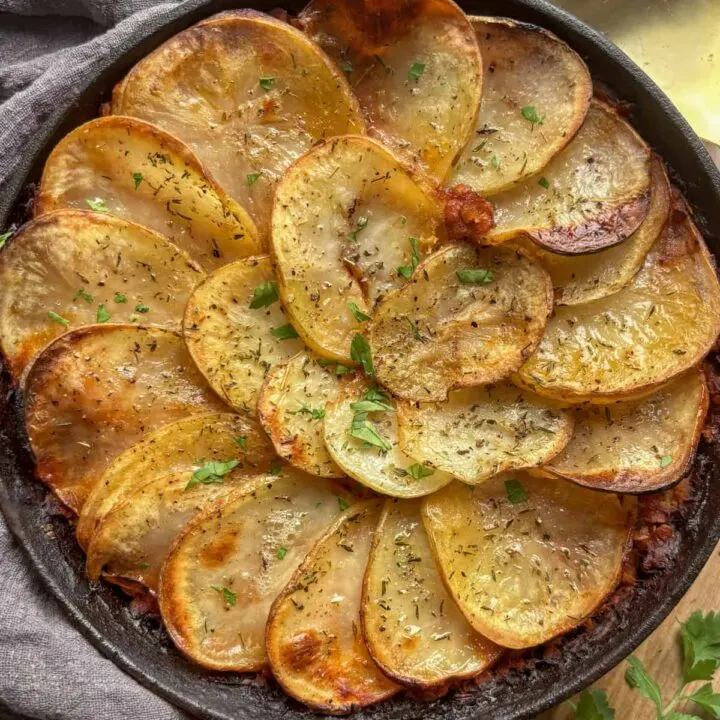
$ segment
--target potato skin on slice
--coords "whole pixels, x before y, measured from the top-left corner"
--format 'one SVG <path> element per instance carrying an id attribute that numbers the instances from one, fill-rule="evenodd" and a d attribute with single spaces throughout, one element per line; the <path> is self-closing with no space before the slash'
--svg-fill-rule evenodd
<path id="1" fill-rule="evenodd" d="M 417 255 L 424 257 L 443 236 L 442 214 L 439 202 L 428 194 L 403 168 L 398 160 L 374 140 L 358 136 L 345 136 L 328 141 L 315 147 L 288 170 L 277 188 L 272 221 L 272 252 L 282 298 L 293 323 L 309 347 L 320 355 L 352 366 L 350 347 L 353 336 L 362 330 L 363 322 L 350 309 L 353 302 L 364 315 L 371 315 L 376 304 L 391 290 L 407 283 L 406 278 L 417 263 L 413 261 L 413 240 L 417 246 Z"/>
<path id="2" fill-rule="evenodd" d="M 159 598 L 161 613 L 168 631 L 179 650 L 193 661 L 213 670 L 243 672 L 256 671 L 266 667 L 265 628 L 271 605 L 314 544 L 344 508 L 356 499 L 342 484 L 310 476 L 288 467 L 280 475 L 261 478 L 220 501 L 190 523 L 175 543 L 162 571 Z"/>
<path id="3" fill-rule="evenodd" d="M 258 401 L 258 417 L 271 439 L 277 453 L 291 464 L 313 475 L 324 477 L 343 477 L 344 473 L 332 459 L 325 446 L 323 435 L 323 428 L 326 404 L 336 400 L 340 391 L 340 382 L 332 368 L 323 366 L 320 358 L 310 352 L 301 352 L 284 365 L 278 365 L 271 369 L 262 387 Z"/>
<path id="4" fill-rule="evenodd" d="M 363 376 L 345 380 L 337 399 L 327 406 L 323 429 L 325 443 L 330 455 L 340 468 L 354 479 L 378 493 L 401 498 L 413 498 L 429 494 L 448 484 L 452 479 L 451 475 L 429 465 L 423 465 L 401 450 L 398 440 L 398 423 L 396 412 L 370 412 L 366 418 L 388 444 L 389 450 L 367 444 L 362 438 L 352 437 L 351 432 L 357 412 L 353 405 L 361 402 L 372 386 Z M 388 405 L 392 407 L 392 401 L 388 399 Z"/>
<path id="5" fill-rule="evenodd" d="M 344 77 L 313 41 L 287 23 L 253 10 L 238 10 L 213 16 L 171 38 L 135 66 L 113 94 L 112 114 L 133 116 L 154 123 L 189 145 L 214 177 L 232 197 L 250 212 L 262 233 L 267 234 L 274 186 L 290 164 L 320 139 L 347 133 L 361 133 L 365 130 L 357 102 Z"/>
<path id="6" fill-rule="evenodd" d="M 446 686 L 449 681 L 476 676 L 492 665 L 502 653 L 501 648 L 475 632 L 446 590 L 437 568 L 421 518 L 420 501 L 386 500 L 375 534 L 363 584 L 362 619 L 363 632 L 370 654 L 386 675 L 401 684 L 412 688 L 425 689 Z"/>
<path id="7" fill-rule="evenodd" d="M 200 267 L 185 253 L 162 236 L 143 227 L 117 218 L 93 212 L 62 210 L 41 217 L 23 226 L 0 256 L 0 343 L 13 375 L 17 379 L 30 361 L 47 343 L 71 327 L 90 324 L 104 318 L 118 323 L 141 319 L 149 324 L 179 330 L 185 305 L 193 287 L 205 277 Z"/>
<path id="8" fill-rule="evenodd" d="M 626 508 L 615 495 L 590 490 L 560 479 L 535 477 L 522 473 L 507 473 L 472 488 L 457 482 L 424 500 L 423 520 L 446 585 L 465 616 L 478 632 L 504 647 L 520 649 L 541 644 L 576 627 L 616 588 L 634 519 L 634 503 L 628 499 Z"/>
<path id="9" fill-rule="evenodd" d="M 93 120 L 72 131 L 56 145 L 46 163 L 35 204 L 36 217 L 61 208 L 86 209 L 98 201 L 112 214 L 146 226 L 166 236 L 185 251 L 206 270 L 211 270 L 233 260 L 262 252 L 262 245 L 257 228 L 245 209 L 232 200 L 206 171 L 192 151 L 176 138 L 153 125 L 134 118 L 112 116 Z"/>
<path id="10" fill-rule="evenodd" d="M 666 172 L 661 159 L 654 155 L 651 170 L 651 193 L 648 214 L 635 232 L 621 244 L 593 254 L 568 256 L 549 252 L 529 240 L 518 238 L 510 241 L 514 244 L 518 243 L 543 265 L 552 278 L 556 305 L 577 305 L 611 295 L 629 284 L 640 269 L 648 252 L 662 231 L 669 217 L 671 204 L 670 188 Z"/>
<path id="11" fill-rule="evenodd" d="M 155 477 L 175 472 L 190 471 L 201 458 L 206 462 L 233 459 L 240 461 L 238 467 L 245 475 L 268 471 L 275 456 L 272 444 L 257 422 L 248 417 L 229 413 L 209 413 L 185 418 L 161 427 L 124 452 L 111 463 L 91 492 L 82 508 L 76 528 L 76 536 L 82 548 L 87 549 L 92 535 L 98 523 L 131 493 Z"/>
<path id="12" fill-rule="evenodd" d="M 485 196 L 493 195 L 541 171 L 550 160 L 570 142 L 584 121 L 593 93 L 591 77 L 582 59 L 566 44 L 550 32 L 536 26 L 504 18 L 470 16 L 470 20 L 476 34 L 484 64 L 483 93 L 480 111 L 473 134 L 454 167 L 450 182 L 468 185 Z M 532 112 L 543 124 L 538 127 Z"/>
<path id="13" fill-rule="evenodd" d="M 641 493 L 658 491 L 680 481 L 691 468 L 709 405 L 709 395 L 703 370 L 693 369 L 646 399 L 633 402 L 618 403 L 602 407 L 584 406 L 575 411 L 576 422 L 573 437 L 563 451 L 542 469 L 552 474 L 591 488 L 621 493 Z"/>
<path id="14" fill-rule="evenodd" d="M 299 16 L 298 23 L 334 60 L 347 77 L 364 113 L 371 134 L 413 167 L 429 176 L 437 183 L 443 179 L 471 133 L 479 107 L 483 84 L 482 61 L 473 29 L 463 11 L 451 0 L 407 0 L 401 3 L 391 0 L 312 0 Z"/>
<path id="15" fill-rule="evenodd" d="M 580 305 L 557 308 L 538 347 L 518 373 L 519 383 L 542 395 L 564 401 L 601 403 L 634 398 L 648 394 L 661 385 L 695 365 L 710 351 L 720 331 L 720 288 L 709 253 L 701 236 L 691 219 L 683 199 L 677 196 L 670 220 L 648 254 L 641 269 L 629 285 L 611 296 Z"/>
<path id="16" fill-rule="evenodd" d="M 509 383 L 496 385 L 474 387 L 451 392 L 447 401 L 440 403 L 422 403 L 398 402 L 398 430 L 400 446 L 409 455 L 417 460 L 430 463 L 468 484 L 477 484 L 498 473 L 546 464 L 566 446 L 573 432 L 573 417 L 570 412 L 558 408 L 548 401 L 521 390 Z"/>
<path id="17" fill-rule="evenodd" d="M 400 688 L 382 674 L 369 655 L 361 630 L 362 577 L 368 560 L 373 534 L 380 516 L 381 503 L 376 500 L 356 504 L 344 513 L 310 551 L 272 606 L 266 630 L 266 643 L 271 670 L 285 692 L 312 709 L 333 715 L 342 714 L 380 702 L 396 693 Z"/>
<path id="18" fill-rule="evenodd" d="M 304 348 L 302 341 L 297 338 L 281 304 L 276 299 L 268 305 L 251 308 L 256 291 L 271 283 L 274 288 L 275 279 L 268 256 L 258 256 L 237 261 L 216 271 L 197 287 L 189 299 L 184 319 L 183 330 L 188 349 L 194 361 L 215 391 L 234 409 L 254 415 L 260 390 L 267 374 L 273 365 L 286 362 Z M 273 332 L 280 333 L 280 337 L 273 336 Z"/>
<path id="19" fill-rule="evenodd" d="M 628 123 L 610 106 L 598 100 L 593 100 L 584 123 L 572 141 L 544 169 L 542 178 L 530 178 L 512 188 L 492 197 L 496 227 L 487 235 L 492 242 L 506 240 L 524 232 L 537 244 L 553 252 L 571 255 L 596 252 L 624 241 L 637 229 L 647 215 L 650 198 L 650 150 Z M 543 128 L 536 123 L 537 132 Z"/>
<path id="20" fill-rule="evenodd" d="M 190 415 L 225 410 L 226 406 L 212 391 L 195 367 L 179 334 L 164 329 L 129 325 L 94 325 L 70 331 L 53 341 L 26 370 L 22 382 L 26 428 L 36 460 L 36 473 L 72 512 L 79 513 L 89 493 L 113 459 L 148 433 L 163 425 Z"/>
<path id="21" fill-rule="evenodd" d="M 539 342 L 552 307 L 552 289 L 549 275 L 520 251 L 505 247 L 484 248 L 466 243 L 444 248 L 431 256 L 417 268 L 408 284 L 386 297 L 378 307 L 369 325 L 368 334 L 377 380 L 399 398 L 416 401 L 443 401 L 452 389 L 500 381 L 519 367 Z M 467 277 L 467 271 L 481 271 L 478 277 Z"/>

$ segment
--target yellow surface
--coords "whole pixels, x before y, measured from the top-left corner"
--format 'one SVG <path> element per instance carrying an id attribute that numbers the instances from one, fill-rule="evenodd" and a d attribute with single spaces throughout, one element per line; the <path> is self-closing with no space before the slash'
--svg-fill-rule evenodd
<path id="1" fill-rule="evenodd" d="M 588 24 L 601 31 L 622 49 L 661 86 L 699 135 L 720 144 L 720 0 L 553 0 L 555 4 L 569 11 Z"/>

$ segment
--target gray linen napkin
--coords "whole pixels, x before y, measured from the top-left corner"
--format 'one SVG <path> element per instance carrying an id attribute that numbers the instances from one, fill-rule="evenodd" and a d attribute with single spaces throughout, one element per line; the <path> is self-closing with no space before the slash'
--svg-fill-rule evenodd
<path id="1" fill-rule="evenodd" d="M 0 516 L 0 716 L 46 720 L 180 720 L 184 715 L 134 681 L 96 651 L 70 624 L 59 606 L 46 594 Z M 82 80 L 90 76 L 100 61 L 138 27 L 160 21 L 179 0 L 0 0 L 0 193 L 15 171 L 14 156 L 38 129 L 43 117 L 49 117 L 60 102 L 76 97 Z"/>

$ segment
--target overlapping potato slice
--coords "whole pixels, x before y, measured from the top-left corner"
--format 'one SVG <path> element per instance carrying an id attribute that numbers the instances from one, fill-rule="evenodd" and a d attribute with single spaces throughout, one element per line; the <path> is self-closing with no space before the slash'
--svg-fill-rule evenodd
<path id="1" fill-rule="evenodd" d="M 614 588 L 619 578 L 634 514 L 631 501 L 624 506 L 615 495 L 595 492 L 560 479 L 535 477 L 513 473 L 494 478 L 474 488 L 456 482 L 426 499 L 423 507 L 424 523 L 447 587 L 463 613 L 477 631 L 494 642 L 509 648 L 525 648 L 540 644 L 575 627 L 591 614 Z"/>
<path id="2" fill-rule="evenodd" d="M 176 35 L 137 64 L 113 94 L 112 113 L 137 117 L 156 124 L 188 144 L 228 193 L 252 214 L 263 233 L 268 228 L 274 185 L 289 165 L 319 139 L 364 130 L 358 105 L 345 79 L 315 43 L 288 24 L 253 10 L 239 10 L 212 17 Z"/>
<path id="3" fill-rule="evenodd" d="M 557 308 L 536 351 L 520 369 L 518 375 L 519 382 L 541 394 L 567 401 L 607 402 L 649 393 L 653 389 L 698 363 L 712 347 L 720 330 L 720 287 L 707 249 L 682 200 L 678 199 L 669 222 L 649 253 L 641 269 L 628 286 L 613 295 L 581 305 Z"/>
<path id="4" fill-rule="evenodd" d="M 214 390 L 235 409 L 254 414 L 260 390 L 267 374 L 273 365 L 287 362 L 304 347 L 286 316 L 280 302 L 270 261 L 265 255 L 237 261 L 215 271 L 193 292 L 188 303 L 184 320 L 184 333 L 186 342 L 193 359 Z"/>
<path id="5" fill-rule="evenodd" d="M 656 491 L 681 479 L 691 466 L 709 404 L 708 392 L 703 372 L 695 369 L 644 400 L 596 407 L 590 406 L 577 409 L 574 435 L 565 449 L 544 468 L 548 472 L 586 486 L 621 493 L 632 493 Z"/>
<path id="6" fill-rule="evenodd" d="M 584 123 L 573 140 L 544 168 L 542 178 L 532 177 L 504 192 L 492 197 L 496 226 L 487 236 L 494 242 L 509 239 L 520 233 L 525 233 L 537 244 L 557 253 L 572 254 L 595 252 L 622 242 L 637 229 L 647 215 L 650 196 L 650 150 L 630 126 L 614 109 L 598 100 L 593 100 Z M 542 123 L 535 121 L 535 132 L 542 133 Z"/>
<path id="7" fill-rule="evenodd" d="M 193 288 L 205 275 L 186 253 L 161 236 L 141 226 L 98 213 L 65 210 L 52 213 L 30 222 L 14 235 L 13 241 L 0 257 L 0 344 L 14 376 L 18 377 L 36 353 L 50 341 L 71 327 L 98 322 L 124 322 L 141 320 L 150 324 L 179 330 L 186 302 Z"/>
<path id="8" fill-rule="evenodd" d="M 482 248 L 468 243 L 443 248 L 419 266 L 408 285 L 387 296 L 378 307 L 369 327 L 368 336 L 378 381 L 398 397 L 421 401 L 443 401 L 451 389 L 495 382 L 519 367 L 539 341 L 552 307 L 551 283 L 548 274 L 521 252 L 506 247 Z"/>
<path id="9" fill-rule="evenodd" d="M 95 325 L 71 331 L 52 342 L 35 360 L 23 376 L 24 405 L 26 427 L 36 461 L 36 473 L 72 511 L 79 512 L 87 496 L 113 459 L 154 429 L 189 415 L 224 410 L 225 406 L 215 395 L 194 366 L 181 337 L 177 333 L 158 328 L 123 325 Z"/>
<path id="10" fill-rule="evenodd" d="M 387 500 L 375 535 L 363 585 L 362 623 L 364 636 L 371 655 L 387 676 L 404 685 L 420 688 L 438 687 L 454 679 L 476 676 L 490 666 L 501 654 L 500 648 L 475 632 L 446 590 L 437 568 L 421 519 L 419 501 L 403 501 Z"/>
<path id="11" fill-rule="evenodd" d="M 571 256 L 552 253 L 541 248 L 527 239 L 521 246 L 528 250 L 541 262 L 552 278 L 556 305 L 577 305 L 611 295 L 629 284 L 642 265 L 645 257 L 662 230 L 669 216 L 671 200 L 669 183 L 662 161 L 657 157 L 653 157 L 651 173 L 652 180 L 650 204 L 647 216 L 638 228 L 625 242 L 597 253 Z"/>
<path id="12" fill-rule="evenodd" d="M 440 206 L 402 168 L 397 159 L 376 142 L 364 137 L 352 136 L 332 140 L 316 147 L 289 169 L 277 189 L 272 226 L 272 246 L 281 293 L 288 312 L 306 343 L 319 354 L 351 364 L 350 347 L 353 335 L 358 332 L 378 301 L 391 289 L 403 285 L 418 262 L 435 244 L 442 231 Z"/>
<path id="13" fill-rule="evenodd" d="M 477 115 L 483 86 L 482 61 L 473 29 L 461 9 L 452 0 L 409 0 L 400 4 L 391 0 L 312 0 L 298 18 L 306 32 L 323 47 L 346 75 L 365 115 L 371 133 L 405 160 L 430 175 L 438 182 L 442 180 L 470 135 Z"/>
<path id="14" fill-rule="evenodd" d="M 398 402 L 398 430 L 400 447 L 410 456 L 447 472 L 466 483 L 475 484 L 501 472 L 542 465 L 558 454 L 567 444 L 573 432 L 573 418 L 570 412 L 556 408 L 551 403 L 519 389 L 507 382 L 498 385 L 482 386 L 454 391 L 445 403 L 420 403 Z"/>
<path id="15" fill-rule="evenodd" d="M 196 156 L 177 138 L 148 123 L 128 117 L 113 116 L 93 120 L 76 129 L 60 141 L 51 154 L 45 166 L 35 206 L 36 216 L 61 208 L 97 209 L 143 225 L 165 235 L 185 251 L 204 268 L 209 270 L 236 259 L 260 252 L 262 247 L 255 224 L 245 210 L 228 196 L 224 190 L 207 174 Z"/>
<path id="16" fill-rule="evenodd" d="M 325 443 L 331 457 L 343 471 L 364 485 L 379 493 L 396 497 L 407 498 L 417 497 L 431 493 L 446 485 L 452 480 L 452 476 L 428 464 L 419 463 L 401 450 L 398 440 L 398 421 L 393 403 L 387 395 L 372 386 L 362 377 L 357 377 L 344 383 L 337 399 L 327 405 L 323 431 Z"/>
<path id="17" fill-rule="evenodd" d="M 360 624 L 362 578 L 368 560 L 373 534 L 380 515 L 381 505 L 380 501 L 370 501 L 352 506 L 314 546 L 272 606 L 266 632 L 267 650 L 271 668 L 275 677 L 287 693 L 313 709 L 332 714 L 346 713 L 384 700 L 398 691 L 399 687 L 383 675 L 371 659 L 364 641 Z"/>
<path id="18" fill-rule="evenodd" d="M 473 137 L 465 147 L 452 173 L 451 182 L 465 184 L 486 196 L 503 190 L 541 170 L 573 138 L 585 118 L 593 93 L 591 77 L 581 58 L 566 44 L 544 29 L 504 18 L 470 17 L 483 59 L 484 70 L 482 102 Z"/>
<path id="19" fill-rule="evenodd" d="M 324 479 L 312 478 L 288 467 L 280 476 L 268 476 L 235 492 L 192 522 L 175 544 L 162 571 L 159 598 L 163 620 L 177 647 L 188 657 L 206 667 L 218 670 L 257 671 L 266 665 L 265 628 L 271 605 L 314 544 L 341 511 L 354 501 L 353 495 L 341 485 Z M 359 589 L 361 571 L 354 579 Z"/>
<path id="20" fill-rule="evenodd" d="M 229 413 L 209 413 L 182 419 L 160 428 L 124 452 L 111 463 L 91 492 L 83 506 L 75 532 L 79 543 L 85 550 L 97 525 L 115 506 L 121 503 L 138 488 L 156 477 L 190 470 L 201 460 L 205 462 L 238 460 L 238 469 L 247 475 L 269 470 L 275 454 L 271 443 L 257 422 L 248 417 Z"/>
<path id="21" fill-rule="evenodd" d="M 340 391 L 340 382 L 333 368 L 329 368 L 319 357 L 307 352 L 301 352 L 284 365 L 278 365 L 269 372 L 258 398 L 258 416 L 269 435 L 278 454 L 293 465 L 314 475 L 325 477 L 341 477 L 345 474 L 332 459 L 325 446 L 323 435 L 324 418 L 327 404 L 336 400 Z"/>

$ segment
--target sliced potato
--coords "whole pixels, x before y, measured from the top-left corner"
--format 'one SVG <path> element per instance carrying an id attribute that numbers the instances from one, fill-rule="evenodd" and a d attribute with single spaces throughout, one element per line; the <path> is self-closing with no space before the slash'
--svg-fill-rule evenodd
<path id="1" fill-rule="evenodd" d="M 419 266 L 408 285 L 387 296 L 379 306 L 370 324 L 368 335 L 378 381 L 398 397 L 422 401 L 444 401 L 450 389 L 496 382 L 518 368 L 540 340 L 552 306 L 551 282 L 546 272 L 518 251 L 506 247 L 483 248 L 468 243 L 443 248 Z"/>
<path id="2" fill-rule="evenodd" d="M 656 155 L 652 163 L 652 178 L 650 204 L 647 216 L 638 228 L 625 242 L 597 253 L 571 256 L 561 255 L 544 250 L 527 239 L 520 245 L 534 255 L 550 274 L 554 287 L 555 303 L 559 305 L 575 305 L 599 299 L 617 292 L 629 284 L 641 267 L 648 252 L 661 232 L 669 216 L 671 201 L 669 182 L 662 162 Z"/>
<path id="3" fill-rule="evenodd" d="M 298 18 L 307 33 L 323 47 L 346 75 L 365 115 L 371 133 L 405 160 L 440 182 L 472 132 L 478 110 L 483 86 L 482 61 L 473 29 L 461 9 L 452 0 L 410 0 L 399 4 L 394 0 L 312 0 Z"/>
<path id="4" fill-rule="evenodd" d="M 188 144 L 229 194 L 252 214 L 263 233 L 268 229 L 274 185 L 291 163 L 321 138 L 362 131 L 364 126 L 356 100 L 347 83 L 316 44 L 285 22 L 252 10 L 240 10 L 214 16 L 176 35 L 137 64 L 113 94 L 113 113 L 137 117 L 156 124 Z"/>
<path id="5" fill-rule="evenodd" d="M 279 477 L 267 476 L 262 483 L 236 491 L 190 523 L 174 545 L 162 571 L 159 598 L 162 617 L 175 644 L 187 657 L 213 670 L 245 672 L 259 670 L 266 666 L 265 627 L 271 605 L 314 544 L 341 511 L 356 499 L 342 485 L 319 478 L 311 478 L 298 471 L 286 469 Z"/>
<path id="6" fill-rule="evenodd" d="M 101 321 L 126 322 L 139 319 L 150 324 L 180 330 L 186 302 L 194 286 L 204 278 L 204 272 L 184 252 L 161 236 L 141 226 L 98 213 L 75 211 L 58 211 L 30 222 L 14 235 L 13 240 L 0 257 L 0 345 L 16 379 L 38 351 L 69 328 Z"/>
<path id="7" fill-rule="evenodd" d="M 463 613 L 477 631 L 502 646 L 519 649 L 538 645 L 577 626 L 612 592 L 618 582 L 633 520 L 632 502 L 626 508 L 615 495 L 595 492 L 560 479 L 534 477 L 515 473 L 496 477 L 474 488 L 456 482 L 425 500 L 423 508 L 424 523 L 447 587 Z"/>
<path id="8" fill-rule="evenodd" d="M 536 243 L 551 251 L 562 254 L 590 253 L 618 244 L 634 233 L 647 215 L 650 197 L 650 150 L 630 126 L 609 105 L 593 100 L 584 123 L 573 140 L 544 168 L 542 178 L 533 177 L 492 198 L 497 226 L 487 235 L 493 243 L 509 239 L 520 233 L 526 234 Z M 535 121 L 535 132 L 542 133 L 542 123 Z"/>
<path id="9" fill-rule="evenodd" d="M 210 270 L 233 260 L 260 252 L 262 246 L 255 224 L 245 210 L 229 197 L 213 178 L 209 177 L 195 155 L 175 137 L 150 124 L 133 118 L 112 116 L 93 120 L 74 130 L 56 145 L 45 166 L 35 206 L 36 216 L 61 208 L 88 209 L 95 208 L 143 225 L 165 235 L 185 251 L 204 268 Z"/>
<path id="10" fill-rule="evenodd" d="M 254 414 L 260 390 L 267 374 L 273 365 L 287 362 L 305 347 L 286 318 L 284 310 L 277 298 L 277 288 L 269 259 L 265 256 L 242 259 L 217 270 L 195 289 L 188 303 L 184 320 L 185 340 L 193 359 L 214 390 L 235 409 Z M 264 298 L 260 307 L 257 298 Z"/>
<path id="11" fill-rule="evenodd" d="M 186 471 L 155 477 L 131 492 L 98 523 L 88 548 L 86 568 L 89 579 L 97 581 L 101 575 L 110 580 L 143 585 L 154 594 L 157 590 L 161 568 L 173 543 L 188 522 L 215 502 L 248 483 L 256 485 L 262 481 L 255 477 L 249 479 L 242 470 L 224 475 L 211 476 L 204 482 L 195 482 L 196 472 Z M 218 467 L 226 467 L 226 461 L 221 461 Z"/>
<path id="12" fill-rule="evenodd" d="M 593 93 L 591 77 L 582 59 L 566 44 L 549 32 L 539 27 L 503 18 L 470 17 L 480 47 L 484 68 L 482 103 L 474 133 L 454 168 L 451 182 L 467 185 L 486 196 L 502 191 L 542 170 L 554 156 L 570 142 L 584 121 Z M 542 119 L 541 126 L 533 120 Z"/>
<path id="13" fill-rule="evenodd" d="M 371 659 L 364 641 L 360 625 L 362 578 L 368 560 L 373 534 L 379 518 L 381 507 L 380 501 L 368 501 L 354 506 L 341 516 L 311 550 L 272 606 L 266 630 L 267 653 L 274 676 L 288 694 L 314 709 L 331 714 L 343 714 L 384 700 L 397 692 L 400 688 L 384 676 Z"/>
<path id="14" fill-rule="evenodd" d="M 164 329 L 126 325 L 95 325 L 71 331 L 53 341 L 27 369 L 23 378 L 24 404 L 26 427 L 36 461 L 36 473 L 72 511 L 79 512 L 87 496 L 113 459 L 148 433 L 160 426 L 190 415 L 226 409 L 196 369 L 179 334 Z"/>
<path id="15" fill-rule="evenodd" d="M 411 403 L 404 401 L 398 403 L 399 445 L 409 456 L 443 470 L 466 483 L 475 484 L 501 472 L 542 465 L 558 454 L 567 444 L 573 432 L 573 418 L 571 413 L 560 409 L 530 393 L 524 392 L 508 383 L 496 385 L 475 387 L 452 392 L 445 403 Z"/>
<path id="16" fill-rule="evenodd" d="M 336 375 L 314 354 L 301 352 L 284 365 L 278 365 L 269 372 L 258 398 L 258 417 L 271 438 L 277 453 L 293 465 L 313 475 L 324 477 L 341 477 L 345 474 L 332 459 L 325 446 L 323 435 L 324 418 L 327 404 L 336 400 L 340 391 L 340 383 Z"/>
<path id="17" fill-rule="evenodd" d="M 350 346 L 353 335 L 361 330 L 363 321 L 358 313 L 369 315 L 379 300 L 391 289 L 406 284 L 410 273 L 421 257 L 434 246 L 441 231 L 441 207 L 402 168 L 397 159 L 375 141 L 355 136 L 334 139 L 316 147 L 290 168 L 278 186 L 272 224 L 272 248 L 281 292 L 287 310 L 306 343 L 320 354 L 351 365 Z"/>
<path id="18" fill-rule="evenodd" d="M 227 413 L 208 413 L 182 419 L 158 429 L 124 452 L 112 462 L 95 485 L 83 506 L 76 529 L 78 543 L 86 550 L 97 524 L 115 507 L 141 486 L 158 476 L 189 471 L 199 462 L 239 460 L 238 468 L 246 475 L 268 471 L 275 456 L 272 445 L 258 423 L 248 417 Z"/>
<path id="19" fill-rule="evenodd" d="M 392 402 L 387 395 L 381 395 L 361 376 L 344 383 L 337 399 L 326 407 L 326 416 L 324 422 L 324 440 L 331 457 L 344 472 L 364 485 L 381 494 L 404 498 L 417 497 L 431 493 L 444 486 L 452 480 L 452 476 L 428 464 L 419 463 L 401 450 L 398 441 L 398 421 Z"/>
<path id="20" fill-rule="evenodd" d="M 642 268 L 629 285 L 613 295 L 581 305 L 557 308 L 536 351 L 518 371 L 518 380 L 540 394 L 568 401 L 607 402 L 645 394 L 696 364 L 711 350 L 720 330 L 720 289 L 709 253 L 683 202 L 678 199 L 670 221 L 650 251 Z"/>
<path id="21" fill-rule="evenodd" d="M 544 468 L 548 472 L 589 487 L 621 493 L 634 493 L 656 491 L 676 482 L 686 474 L 692 464 L 708 409 L 709 397 L 704 375 L 701 370 L 694 369 L 644 400 L 596 407 L 577 408 L 574 434 L 567 447 Z"/>
<path id="22" fill-rule="evenodd" d="M 500 648 L 474 631 L 446 590 L 437 568 L 421 518 L 419 501 L 387 500 L 373 542 L 363 586 L 362 617 L 363 631 L 371 656 L 387 676 L 408 687 L 427 688 L 441 686 L 454 679 L 473 677 L 488 668 L 501 654 Z"/>

